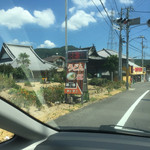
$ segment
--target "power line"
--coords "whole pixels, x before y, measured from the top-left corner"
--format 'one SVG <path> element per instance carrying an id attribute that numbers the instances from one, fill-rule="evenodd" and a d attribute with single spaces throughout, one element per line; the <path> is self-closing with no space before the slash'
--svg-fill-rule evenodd
<path id="1" fill-rule="evenodd" d="M 107 16 L 112 25 L 113 25 L 112 21 L 104 5 L 102 1 L 100 0 L 99 0 Z"/>
<path id="2" fill-rule="evenodd" d="M 149 27 L 148 27 L 144 29 L 131 35 L 132 36 L 140 33 L 149 29 Z"/>
<path id="3" fill-rule="evenodd" d="M 93 0 L 91 0 L 97 9 L 98 11 L 104 19 L 108 26 L 110 26 L 106 19 L 105 18 L 98 7 Z"/>
<path id="4" fill-rule="evenodd" d="M 141 6 L 144 2 L 146 0 L 142 0 L 138 1 L 135 3 L 136 7 L 136 8 Z"/>
<path id="5" fill-rule="evenodd" d="M 114 0 L 114 2 L 116 9 L 119 15 L 119 11 L 117 5 L 116 0 Z"/>
<path id="6" fill-rule="evenodd" d="M 112 26 L 113 26 L 112 20 L 111 19 L 103 3 L 101 0 L 99 0 L 107 16 Z M 119 35 L 117 31 L 115 29 L 115 31 L 119 38 Z M 92 1 L 93 1 L 94 0 L 92 0 Z"/>
<path id="7" fill-rule="evenodd" d="M 141 52 L 141 49 L 138 48 L 130 44 L 129 45 L 129 46 L 137 50 L 139 51 L 137 52 Z"/>
<path id="8" fill-rule="evenodd" d="M 143 13 L 150 13 L 150 11 L 134 11 L 132 12 Z"/>

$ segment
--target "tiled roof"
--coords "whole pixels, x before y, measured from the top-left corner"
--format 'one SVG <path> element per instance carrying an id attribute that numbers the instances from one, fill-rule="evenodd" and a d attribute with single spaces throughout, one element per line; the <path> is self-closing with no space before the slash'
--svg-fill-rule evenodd
<path id="1" fill-rule="evenodd" d="M 18 65 L 16 61 L 16 60 L 18 57 L 20 53 L 27 53 L 25 54 L 29 55 L 30 62 L 29 69 L 31 69 L 33 71 L 48 70 L 55 67 L 54 66 L 53 64 L 46 61 L 42 59 L 36 54 L 31 46 L 17 45 L 12 44 L 8 44 L 4 43 L 3 46 L 3 47 L 5 51 L 9 56 L 10 57 L 11 57 L 13 61 L 9 62 L 11 63 L 13 67 L 18 67 Z"/>
<path id="2" fill-rule="evenodd" d="M 117 52 L 113 50 L 103 49 L 97 52 L 99 56 L 106 58 L 109 56 L 113 55 L 117 55 L 118 58 L 118 52 Z M 139 66 L 134 63 L 130 61 L 129 60 L 129 65 L 132 66 L 137 67 L 141 67 Z M 122 53 L 122 59 L 126 59 L 126 55 L 123 55 Z M 131 58 L 129 57 L 129 59 L 133 59 Z"/>
<path id="3" fill-rule="evenodd" d="M 118 57 L 118 52 L 113 50 L 103 49 L 97 52 L 100 56 L 101 56 L 105 58 L 107 58 L 109 56 L 113 55 L 117 55 Z M 126 59 L 126 55 L 123 55 L 122 53 L 122 58 L 125 59 Z"/>
<path id="4" fill-rule="evenodd" d="M 61 56 L 57 56 L 55 55 L 51 56 L 43 59 L 49 62 L 53 62 L 57 60 L 57 59 L 61 59 L 65 61 L 65 57 Z"/>

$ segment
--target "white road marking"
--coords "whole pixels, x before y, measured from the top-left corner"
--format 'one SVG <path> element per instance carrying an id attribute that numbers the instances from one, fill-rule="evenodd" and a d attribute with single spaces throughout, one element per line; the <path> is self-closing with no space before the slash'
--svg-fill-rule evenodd
<path id="1" fill-rule="evenodd" d="M 125 124 L 128 119 L 135 108 L 141 100 L 150 90 L 148 90 L 138 98 L 135 102 L 135 104 L 134 102 L 131 106 L 123 116 L 117 124 L 115 128 L 116 129 L 122 129 L 122 128 Z"/>

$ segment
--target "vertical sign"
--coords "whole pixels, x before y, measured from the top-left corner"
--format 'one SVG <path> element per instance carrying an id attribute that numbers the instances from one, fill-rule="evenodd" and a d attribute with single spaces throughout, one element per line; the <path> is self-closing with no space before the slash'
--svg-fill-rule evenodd
<path id="1" fill-rule="evenodd" d="M 85 71 L 86 63 L 88 56 L 87 54 L 87 50 L 82 51 L 80 50 L 78 51 L 72 51 L 68 52 L 68 58 L 67 71 L 67 75 L 66 80 L 65 89 L 64 93 L 67 94 L 75 94 L 82 95 L 83 93 L 83 88 L 84 90 L 83 84 L 85 75 Z"/>
<path id="2" fill-rule="evenodd" d="M 84 74 L 85 63 L 81 62 L 83 63 L 68 63 L 67 68 L 67 79 L 65 89 L 65 94 L 77 94 L 82 95 L 83 86 Z"/>

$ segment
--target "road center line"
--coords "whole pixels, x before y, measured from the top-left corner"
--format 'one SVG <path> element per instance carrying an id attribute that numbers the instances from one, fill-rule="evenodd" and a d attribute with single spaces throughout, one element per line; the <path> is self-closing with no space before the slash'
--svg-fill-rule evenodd
<path id="1" fill-rule="evenodd" d="M 115 128 L 118 129 L 122 129 L 121 125 L 122 126 L 124 126 L 126 122 L 135 108 L 141 100 L 150 90 L 148 90 L 138 98 L 131 106 L 123 116 L 117 124 Z M 121 127 L 118 127 L 119 126 Z"/>

